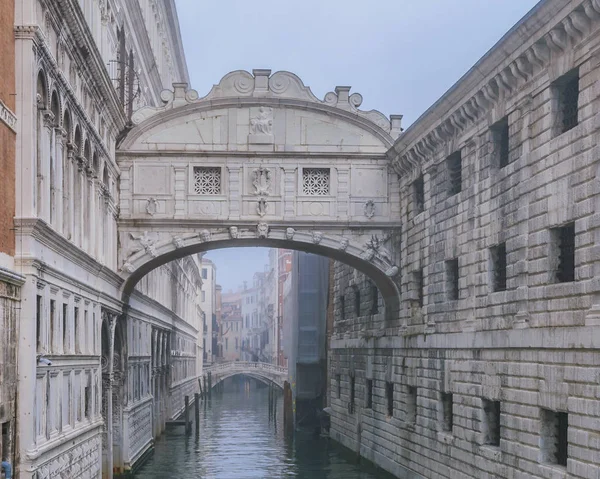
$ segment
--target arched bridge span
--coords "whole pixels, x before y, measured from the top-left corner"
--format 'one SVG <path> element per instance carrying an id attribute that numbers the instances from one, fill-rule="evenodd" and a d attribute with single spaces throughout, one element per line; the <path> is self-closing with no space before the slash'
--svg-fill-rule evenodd
<path id="1" fill-rule="evenodd" d="M 258 362 L 235 361 L 216 363 L 203 369 L 203 374 L 211 373 L 213 387 L 217 384 L 232 376 L 239 375 L 245 375 L 256 379 L 267 384 L 271 383 L 283 389 L 285 380 L 287 380 L 288 374 L 287 368 L 268 363 Z"/>

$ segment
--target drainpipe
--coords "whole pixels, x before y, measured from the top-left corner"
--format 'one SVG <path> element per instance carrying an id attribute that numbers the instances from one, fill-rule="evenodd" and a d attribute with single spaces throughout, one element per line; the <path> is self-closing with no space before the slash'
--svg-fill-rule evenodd
<path id="1" fill-rule="evenodd" d="M 1 471 L 2 469 L 5 475 L 5 479 L 11 479 L 12 477 L 12 467 L 9 462 L 5 461 L 2 461 L 1 464 Z"/>

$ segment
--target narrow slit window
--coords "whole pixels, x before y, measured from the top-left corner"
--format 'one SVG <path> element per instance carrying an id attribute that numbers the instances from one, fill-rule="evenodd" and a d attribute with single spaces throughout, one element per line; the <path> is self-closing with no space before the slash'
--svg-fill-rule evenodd
<path id="1" fill-rule="evenodd" d="M 484 444 L 497 447 L 500 445 L 500 402 L 491 400 L 483 399 L 484 423 Z"/>
<path id="2" fill-rule="evenodd" d="M 63 346 L 63 353 L 66 353 L 68 350 L 68 315 L 68 304 L 64 303 L 63 304 L 63 311 L 62 324 Z"/>
<path id="3" fill-rule="evenodd" d="M 407 390 L 406 401 L 406 422 L 409 424 L 416 424 L 417 408 L 417 387 L 412 386 L 408 386 Z"/>
<path id="4" fill-rule="evenodd" d="M 425 196 L 424 195 L 424 178 L 421 174 L 413 183 L 414 196 L 415 210 L 418 213 L 424 211 Z"/>
<path id="5" fill-rule="evenodd" d="M 391 417 L 393 416 L 394 408 L 394 383 L 392 382 L 386 382 L 386 395 L 387 411 L 387 415 Z"/>
<path id="6" fill-rule="evenodd" d="M 556 264 L 555 277 L 557 282 L 571 282 L 575 280 L 575 227 L 573 222 L 564 226 L 552 229 L 552 240 L 555 244 L 554 253 L 557 256 L 555 260 Z"/>
<path id="7" fill-rule="evenodd" d="M 341 376 L 340 374 L 336 374 L 336 379 L 337 397 L 340 398 L 341 398 Z"/>
<path id="8" fill-rule="evenodd" d="M 343 322 L 346 318 L 345 317 L 345 297 L 344 295 L 340 295 L 339 300 L 340 298 L 340 317 Z"/>
<path id="9" fill-rule="evenodd" d="M 360 317 L 361 307 L 361 302 L 360 291 L 358 287 L 354 287 L 354 305 L 355 313 L 357 317 Z"/>
<path id="10" fill-rule="evenodd" d="M 367 379 L 366 382 L 366 408 L 371 409 L 373 406 L 373 383 L 372 379 Z"/>
<path id="11" fill-rule="evenodd" d="M 42 339 L 42 318 L 43 300 L 41 295 L 37 295 L 36 300 L 36 338 L 37 352 L 41 352 L 43 348 Z"/>
<path id="12" fill-rule="evenodd" d="M 494 144 L 497 157 L 498 167 L 502 168 L 508 165 L 509 161 L 509 128 L 508 117 L 506 116 L 496 123 L 492 128 Z"/>
<path id="13" fill-rule="evenodd" d="M 379 313 L 379 303 L 378 305 L 379 299 L 378 288 L 373 283 L 371 286 L 371 301 L 372 299 L 371 308 L 371 314 L 374 315 Z"/>
<path id="14" fill-rule="evenodd" d="M 423 268 L 414 273 L 415 286 L 417 293 L 417 302 L 419 307 L 424 307 L 424 277 Z"/>
<path id="15" fill-rule="evenodd" d="M 56 300 L 50 300 L 50 350 L 54 353 L 56 349 L 55 339 L 56 327 Z"/>
<path id="16" fill-rule="evenodd" d="M 449 195 L 451 196 L 461 192 L 462 188 L 462 163 L 461 152 L 457 151 L 449 156 L 446 160 L 447 169 L 448 175 L 448 186 Z"/>
<path id="17" fill-rule="evenodd" d="M 494 292 L 501 291 L 505 291 L 507 287 L 507 280 L 506 273 L 507 263 L 506 244 L 502 243 L 493 247 L 492 247 L 490 252 L 492 264 L 492 274 L 493 290 Z"/>
<path id="18" fill-rule="evenodd" d="M 458 259 L 457 258 L 446 261 L 447 294 L 449 300 L 459 300 L 459 268 Z"/>
<path id="19" fill-rule="evenodd" d="M 541 410 L 541 438 L 542 460 L 547 463 L 554 464 L 565 467 L 567 466 L 568 452 L 568 414 L 564 412 L 559 412 L 543 409 Z"/>
<path id="20" fill-rule="evenodd" d="M 579 95 L 579 70 L 575 69 L 559 78 L 556 83 L 558 94 L 559 121 L 560 133 L 566 132 L 578 125 Z"/>
<path id="21" fill-rule="evenodd" d="M 355 378 L 352 374 L 350 377 L 350 397 L 349 408 L 349 412 L 352 413 L 354 412 L 355 396 Z"/>
<path id="22" fill-rule="evenodd" d="M 441 393 L 441 397 L 443 412 L 443 417 L 442 430 L 448 432 L 452 432 L 453 426 L 453 395 L 450 393 Z"/>

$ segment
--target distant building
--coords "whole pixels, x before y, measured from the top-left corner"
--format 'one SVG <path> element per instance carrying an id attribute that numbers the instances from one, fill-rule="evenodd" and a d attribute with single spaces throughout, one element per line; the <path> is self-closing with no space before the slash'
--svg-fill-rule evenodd
<path id="1" fill-rule="evenodd" d="M 224 361 L 233 361 L 241 359 L 242 345 L 242 297 L 241 292 L 235 293 L 222 294 L 221 318 L 222 356 Z"/>
<path id="2" fill-rule="evenodd" d="M 203 258 L 202 263 L 201 275 L 203 283 L 202 284 L 200 304 L 203 312 L 203 330 L 204 334 L 202 342 L 204 363 L 206 365 L 212 364 L 217 347 L 213 350 L 213 346 L 216 341 L 213 344 L 213 329 L 213 325 L 216 325 L 216 314 L 217 310 L 216 289 L 217 289 L 216 280 L 217 269 L 215 264 L 209 259 Z"/>

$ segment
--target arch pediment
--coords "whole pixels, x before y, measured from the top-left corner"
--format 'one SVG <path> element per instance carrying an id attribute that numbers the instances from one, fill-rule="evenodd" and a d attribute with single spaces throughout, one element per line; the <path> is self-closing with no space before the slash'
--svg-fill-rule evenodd
<path id="1" fill-rule="evenodd" d="M 135 151 L 177 150 L 184 151 L 301 151 L 372 153 L 386 153 L 400 132 L 400 116 L 393 116 L 391 121 L 378 111 L 364 111 L 359 109 L 363 97 L 357 93 L 350 94 L 350 87 L 339 86 L 321 101 L 303 83 L 295 74 L 280 71 L 270 76 L 270 70 L 253 70 L 254 75 L 244 71 L 230 72 L 201 99 L 195 90 L 188 90 L 186 84 L 174 84 L 174 91 L 165 90 L 161 96 L 165 103 L 161 108 L 145 107 L 136 112 L 132 119 L 135 126 L 121 145 L 120 150 Z"/>

